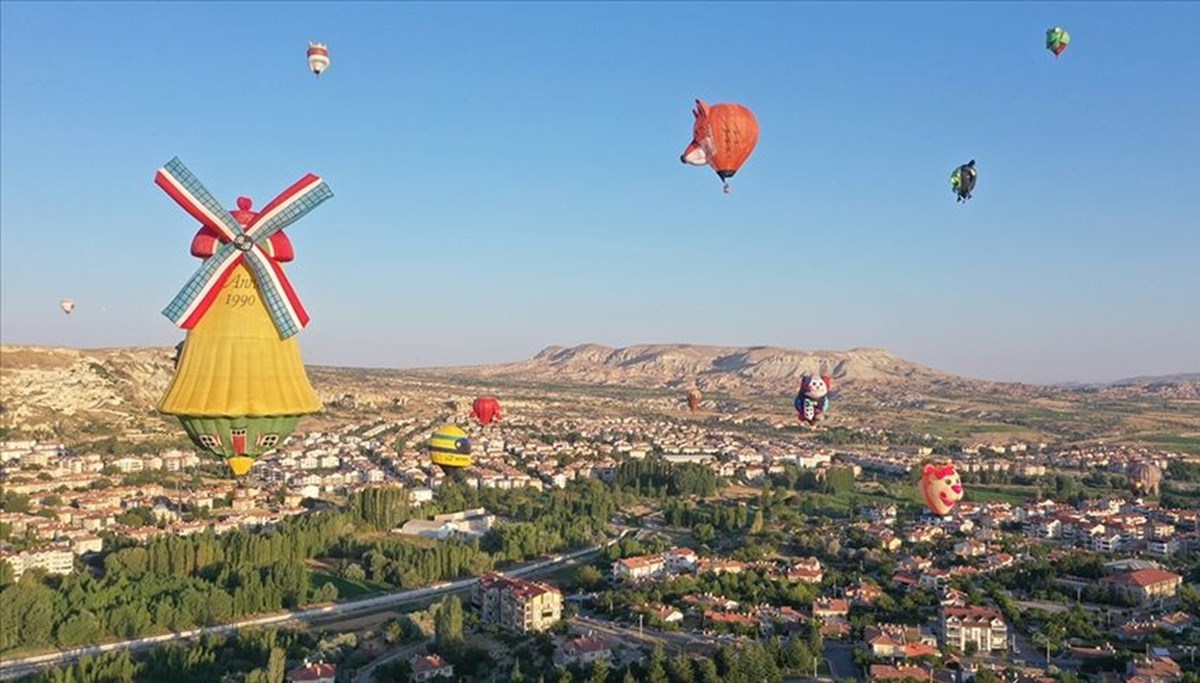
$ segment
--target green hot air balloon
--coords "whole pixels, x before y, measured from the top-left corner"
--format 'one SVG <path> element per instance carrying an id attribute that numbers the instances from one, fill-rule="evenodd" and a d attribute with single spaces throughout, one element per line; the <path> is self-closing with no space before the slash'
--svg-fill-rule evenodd
<path id="1" fill-rule="evenodd" d="M 1061 55 L 1066 49 L 1070 42 L 1070 34 L 1064 29 L 1060 27 L 1055 27 L 1047 30 L 1046 35 L 1046 49 L 1050 51 L 1057 57 Z"/>

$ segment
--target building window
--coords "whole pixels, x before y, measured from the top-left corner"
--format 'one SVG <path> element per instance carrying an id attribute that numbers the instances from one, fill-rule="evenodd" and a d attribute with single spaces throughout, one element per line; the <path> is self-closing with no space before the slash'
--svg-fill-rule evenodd
<path id="1" fill-rule="evenodd" d="M 260 434 L 257 439 L 257 445 L 262 448 L 272 448 L 276 446 L 279 440 L 279 434 L 275 433 L 267 433 L 263 434 Z"/>
<path id="2" fill-rule="evenodd" d="M 203 447 L 213 451 L 219 451 L 221 448 L 221 440 L 219 434 L 199 434 L 198 439 Z"/>

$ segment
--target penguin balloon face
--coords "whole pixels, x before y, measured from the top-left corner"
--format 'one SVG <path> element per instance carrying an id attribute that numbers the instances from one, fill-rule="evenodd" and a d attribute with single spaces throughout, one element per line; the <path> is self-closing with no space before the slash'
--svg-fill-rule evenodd
<path id="1" fill-rule="evenodd" d="M 803 380 L 803 386 L 800 392 L 807 398 L 817 400 L 826 396 L 829 390 L 829 382 L 826 376 L 808 376 L 806 375 Z"/>

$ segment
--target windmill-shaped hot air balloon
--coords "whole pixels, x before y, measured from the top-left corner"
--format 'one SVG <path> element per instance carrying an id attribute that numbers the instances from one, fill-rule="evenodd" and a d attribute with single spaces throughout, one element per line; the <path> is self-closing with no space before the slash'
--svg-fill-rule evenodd
<path id="1" fill-rule="evenodd" d="M 307 52 L 307 59 L 310 70 L 318 77 L 329 67 L 331 62 L 328 49 L 326 45 L 321 43 L 310 43 Z"/>
<path id="2" fill-rule="evenodd" d="M 283 230 L 333 195 L 323 180 L 314 174 L 306 175 L 256 213 L 249 198 L 239 196 L 236 211 L 226 211 L 190 171 L 176 158 L 157 171 L 155 182 L 202 226 L 192 241 L 191 254 L 206 260 L 162 313 L 188 332 L 170 385 L 158 408 L 161 412 L 178 416 L 191 439 L 200 448 L 226 458 L 235 476 L 246 475 L 257 456 L 274 448 L 293 431 L 300 417 L 322 408 L 307 378 L 295 336 L 310 320 L 281 266 L 295 255 Z"/>

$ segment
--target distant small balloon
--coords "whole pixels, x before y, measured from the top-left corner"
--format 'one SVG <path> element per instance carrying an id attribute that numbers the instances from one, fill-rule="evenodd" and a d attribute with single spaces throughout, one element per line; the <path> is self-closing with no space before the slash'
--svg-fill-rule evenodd
<path id="1" fill-rule="evenodd" d="M 75 301 L 72 299 L 62 299 L 60 302 L 60 307 L 63 312 L 68 315 L 71 314 L 75 307 Z"/>
<path id="2" fill-rule="evenodd" d="M 327 69 L 331 63 L 327 46 L 321 43 L 310 43 L 307 52 L 308 64 L 310 69 L 315 75 L 319 77 L 323 71 Z"/>

